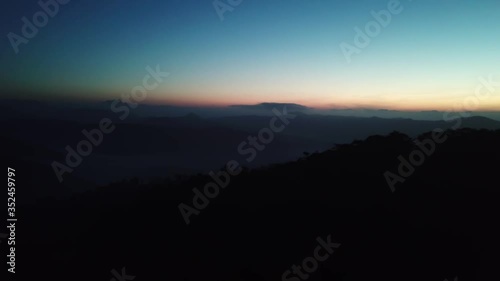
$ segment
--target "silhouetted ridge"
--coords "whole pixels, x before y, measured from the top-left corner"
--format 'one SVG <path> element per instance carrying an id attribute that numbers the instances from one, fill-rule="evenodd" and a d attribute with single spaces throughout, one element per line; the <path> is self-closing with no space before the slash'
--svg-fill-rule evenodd
<path id="1" fill-rule="evenodd" d="M 384 177 L 386 170 L 398 174 L 399 156 L 406 158 L 419 147 L 412 138 L 397 132 L 384 136 L 371 136 L 364 140 L 336 146 L 331 150 L 311 154 L 296 161 L 254 169 L 244 169 L 241 174 L 230 179 L 230 183 L 197 214 L 190 217 L 191 223 L 187 226 L 179 210 L 180 202 L 193 206 L 193 188 L 200 190 L 213 179 L 209 175 L 182 176 L 146 183 L 135 180 L 124 181 L 76 196 L 70 201 L 45 201 L 21 214 L 26 226 L 18 237 L 35 254 L 24 257 L 26 266 L 40 274 L 47 274 L 55 260 L 63 265 L 56 272 L 50 271 L 54 279 L 88 280 L 109 273 L 110 269 L 126 266 L 128 272 L 144 280 L 152 280 L 165 273 L 167 260 L 169 279 L 177 280 L 280 280 L 283 272 L 313 254 L 316 238 L 329 236 L 341 245 L 320 267 L 315 280 L 385 280 L 392 281 L 443 280 L 450 276 L 463 276 L 458 280 L 483 280 L 497 274 L 500 229 L 494 223 L 499 213 L 498 164 L 500 160 L 500 130 L 464 130 L 448 131 L 446 141 L 435 146 L 435 151 L 392 191 Z M 421 141 L 433 136 L 431 132 L 418 136 Z M 51 228 L 51 235 L 46 234 L 46 228 Z M 22 239 L 28 233 L 32 239 Z"/>

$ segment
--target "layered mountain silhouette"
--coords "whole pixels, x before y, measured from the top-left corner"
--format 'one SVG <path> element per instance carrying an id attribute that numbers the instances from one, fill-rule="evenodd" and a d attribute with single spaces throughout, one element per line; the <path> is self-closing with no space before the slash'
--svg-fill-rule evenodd
<path id="1" fill-rule="evenodd" d="M 500 129 L 500 122 L 480 116 L 476 116 L 447 120 L 417 120 L 401 118 L 359 117 L 312 114 L 304 112 L 308 109 L 300 105 L 267 103 L 254 106 L 234 106 L 253 108 L 238 115 L 211 117 L 191 112 L 181 116 L 146 116 L 136 111 L 149 105 L 142 105 L 132 111 L 126 120 L 121 120 L 108 108 L 111 101 L 93 106 L 51 106 L 38 102 L 23 103 L 19 102 L 12 104 L 4 103 L 4 107 L 14 110 L 14 105 L 24 104 L 26 107 L 15 114 L 11 112 L 0 119 L 3 130 L 0 135 L 11 141 L 33 145 L 34 149 L 46 150 L 51 153 L 37 153 L 30 160 L 47 166 L 54 161 L 64 163 L 68 145 L 74 149 L 79 142 L 86 139 L 81 130 L 91 130 L 99 127 L 99 122 L 104 118 L 111 119 L 116 127 L 113 133 L 105 135 L 103 140 L 71 175 L 84 181 L 100 184 L 105 184 L 127 178 L 136 177 L 142 180 L 149 180 L 183 174 L 205 173 L 222 166 L 232 159 L 240 160 L 245 157 L 238 152 L 239 145 L 269 125 L 273 108 L 281 109 L 286 108 L 292 114 L 296 115 L 292 122 L 267 145 L 264 153 L 260 153 L 251 163 L 244 163 L 247 167 L 252 168 L 295 160 L 304 154 L 325 151 L 337 144 L 348 143 L 377 134 L 388 134 L 395 130 L 413 137 L 428 131 L 439 129 L 445 130 L 451 128 Z M 24 149 L 12 146 L 7 153 L 22 154 Z M 267 113 L 258 115 L 254 108 Z M 251 112 L 255 115 L 240 115 Z M 168 106 L 161 109 L 169 111 Z"/>

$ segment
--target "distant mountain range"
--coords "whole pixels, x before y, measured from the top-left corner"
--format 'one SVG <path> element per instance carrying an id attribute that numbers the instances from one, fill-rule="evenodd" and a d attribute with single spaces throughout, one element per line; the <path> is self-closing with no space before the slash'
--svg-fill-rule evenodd
<path id="1" fill-rule="evenodd" d="M 245 166 L 252 168 L 295 160 L 307 153 L 320 152 L 330 149 L 336 145 L 364 139 L 372 135 L 387 135 L 395 130 L 413 137 L 428 131 L 466 128 L 500 130 L 500 122 L 487 118 L 478 116 L 448 121 L 416 120 L 405 118 L 356 117 L 304 113 L 311 109 L 295 104 L 280 104 L 268 103 L 255 106 L 237 106 L 233 108 L 258 108 L 259 112 L 267 114 L 204 117 L 197 113 L 190 112 L 183 116 L 175 117 L 141 117 L 139 113 L 121 121 L 101 104 L 102 108 L 84 109 L 80 106 L 65 108 L 39 103 L 29 103 L 25 108 L 11 107 L 2 112 L 0 123 L 3 129 L 0 135 L 7 142 L 15 144 L 10 147 L 9 155 L 26 155 L 26 146 L 31 146 L 32 153 L 23 159 L 44 166 L 46 171 L 52 171 L 50 165 L 53 161 L 64 162 L 67 146 L 75 147 L 80 140 L 85 140 L 82 130 L 91 130 L 98 127 L 99 120 L 105 117 L 114 121 L 117 129 L 110 134 L 105 135 L 102 144 L 95 148 L 90 156 L 85 157 L 82 165 L 66 176 L 81 183 L 73 185 L 75 190 L 80 190 L 122 179 L 135 177 L 145 180 L 183 174 L 192 174 L 209 171 L 223 166 L 231 159 L 241 160 L 248 157 L 240 153 L 238 148 L 241 143 L 247 141 L 249 136 L 256 136 L 260 130 L 269 126 L 273 107 L 282 111 L 285 107 L 296 116 L 284 130 L 275 136 L 270 144 L 250 163 L 243 162 Z M 56 179 L 54 172 L 46 172 L 43 177 L 52 180 Z M 138 107 L 146 110 L 152 107 L 142 105 Z"/>
<path id="2" fill-rule="evenodd" d="M 226 107 L 203 107 L 185 106 L 141 104 L 131 111 L 129 119 L 136 118 L 161 117 L 181 117 L 191 113 L 194 113 L 204 118 L 239 116 L 252 115 L 272 115 L 271 110 L 274 108 L 282 108 L 286 105 L 290 112 L 298 112 L 313 115 L 328 115 L 358 117 L 403 118 L 407 118 L 417 120 L 443 120 L 445 112 L 433 110 L 427 111 L 403 111 L 383 109 L 364 109 L 360 108 L 346 109 L 317 109 L 293 103 L 276 103 L 268 102 L 254 105 L 234 105 Z M 33 117 L 50 119 L 53 118 L 64 118 L 67 120 L 81 120 L 85 115 L 88 121 L 94 121 L 102 116 L 110 115 L 111 104 L 115 101 L 111 100 L 100 102 L 50 102 L 11 100 L 4 100 L 0 102 L 0 117 L 16 114 L 28 115 Z M 500 121 L 500 112 L 490 111 L 480 111 L 464 115 L 465 117 L 480 116 Z"/>

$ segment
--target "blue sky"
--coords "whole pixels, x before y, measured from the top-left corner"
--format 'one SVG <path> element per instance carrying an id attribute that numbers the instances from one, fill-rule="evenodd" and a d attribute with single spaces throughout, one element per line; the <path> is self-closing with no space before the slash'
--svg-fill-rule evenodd
<path id="1" fill-rule="evenodd" d="M 294 102 L 317 107 L 361 107 L 407 109 L 448 109 L 473 93 L 480 77 L 500 72 L 499 0 L 451 1 L 410 0 L 401 1 L 402 12 L 392 16 L 391 23 L 372 39 L 371 43 L 348 63 L 339 46 L 343 42 L 354 44 L 355 26 L 363 29 L 373 18 L 370 12 L 386 9 L 390 1 L 244 0 L 230 12 L 226 12 L 221 22 L 211 1 L 165 1 L 155 0 L 135 1 L 123 0 L 117 1 L 73 0 L 61 6 L 59 12 L 26 44 L 19 45 L 19 53 L 15 54 L 7 35 L 11 32 L 21 35 L 22 17 L 32 18 L 41 8 L 36 1 L 22 0 L 2 10 L 1 79 L 5 95 L 41 99 L 89 99 L 104 100 L 118 97 L 140 83 L 146 72 L 144 67 L 160 65 L 161 69 L 171 73 L 168 79 L 150 94 L 145 102 L 156 103 L 206 105 L 247 104 L 262 102 Z M 481 108 L 500 110 L 500 98 L 493 97 L 482 103 Z"/>

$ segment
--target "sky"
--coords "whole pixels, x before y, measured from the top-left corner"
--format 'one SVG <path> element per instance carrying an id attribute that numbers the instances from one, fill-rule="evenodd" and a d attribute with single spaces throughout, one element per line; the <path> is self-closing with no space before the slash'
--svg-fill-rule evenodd
<path id="1" fill-rule="evenodd" d="M 1 31 L 4 36 L 0 49 L 2 97 L 47 100 L 106 100 L 118 98 L 141 85 L 147 66 L 171 73 L 158 87 L 148 92 L 145 103 L 199 106 L 221 106 L 235 104 L 254 104 L 262 102 L 286 102 L 321 108 L 373 108 L 407 110 L 448 110 L 461 104 L 476 91 L 480 78 L 495 75 L 500 82 L 500 15 L 500 0 L 460 1 L 402 0 L 396 14 L 387 7 L 392 0 L 346 0 L 342 1 L 310 0 L 244 0 L 219 16 L 212 0 L 134 0 L 87 1 L 71 0 L 59 8 L 27 43 L 19 44 L 17 55 L 11 43 L 10 32 L 22 37 L 23 17 L 31 21 L 41 8 L 37 1 L 19 0 L 1 10 Z M 383 10 L 391 14 L 391 20 L 370 38 L 370 43 L 351 55 L 349 63 L 340 45 L 344 43 L 355 47 L 356 27 L 363 31 L 374 18 L 371 12 Z M 500 110 L 500 86 L 493 95 L 480 101 L 477 110 Z M 239 2 L 235 0 L 220 0 L 221 6 Z"/>

